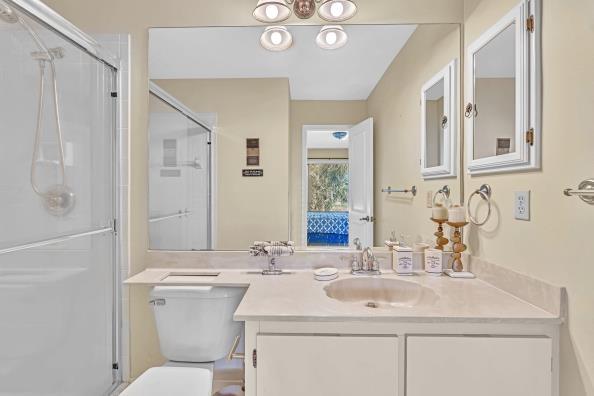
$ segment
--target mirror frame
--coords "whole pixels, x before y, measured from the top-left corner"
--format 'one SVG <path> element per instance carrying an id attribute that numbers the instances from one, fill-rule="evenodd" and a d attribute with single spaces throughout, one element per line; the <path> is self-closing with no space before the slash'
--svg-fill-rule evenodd
<path id="1" fill-rule="evenodd" d="M 454 59 L 446 66 L 424 84 L 421 90 L 421 173 L 423 180 L 456 177 L 457 129 L 457 59 Z M 427 140 L 426 136 L 427 132 L 426 121 L 426 101 L 427 91 L 443 78 L 444 82 L 444 116 L 447 117 L 447 123 L 444 131 L 443 164 L 433 167 L 426 167 L 426 148 Z"/>
<path id="2" fill-rule="evenodd" d="M 538 25 L 541 0 L 523 0 L 502 18 L 467 47 L 466 54 L 466 97 L 470 111 L 464 110 L 467 154 L 467 172 L 472 175 L 479 174 L 534 170 L 541 168 L 541 138 L 540 117 L 541 95 L 540 81 L 541 76 L 540 53 L 540 30 Z M 515 22 L 516 63 L 515 67 L 516 76 L 515 143 L 516 150 L 512 153 L 478 159 L 474 159 L 474 137 L 475 133 L 473 108 L 475 101 L 475 54 L 488 43 Z M 533 29 L 528 25 L 532 23 Z"/>

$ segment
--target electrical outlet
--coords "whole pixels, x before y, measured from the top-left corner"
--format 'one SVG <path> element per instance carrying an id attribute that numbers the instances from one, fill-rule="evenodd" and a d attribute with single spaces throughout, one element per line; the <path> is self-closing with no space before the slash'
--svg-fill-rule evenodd
<path id="1" fill-rule="evenodd" d="M 515 203 L 514 207 L 515 215 L 515 219 L 529 221 L 530 219 L 530 191 L 522 191 L 520 192 L 515 192 Z"/>

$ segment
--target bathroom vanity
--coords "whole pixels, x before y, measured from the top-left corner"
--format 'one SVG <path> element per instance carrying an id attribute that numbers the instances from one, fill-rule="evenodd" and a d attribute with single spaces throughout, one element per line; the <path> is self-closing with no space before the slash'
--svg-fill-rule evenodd
<path id="1" fill-rule="evenodd" d="M 549 312 L 479 279 L 465 280 L 431 276 L 421 273 L 405 278 L 387 272 L 377 277 L 356 277 L 343 270 L 338 280 L 327 282 L 315 281 L 311 270 L 299 270 L 287 275 L 267 277 L 244 270 L 222 270 L 215 276 L 208 276 L 208 271 L 160 269 L 149 269 L 127 281 L 131 284 L 202 284 L 247 287 L 247 291 L 234 316 L 235 320 L 245 322 L 245 372 L 246 396 L 388 395 L 411 396 L 442 395 L 451 396 L 554 396 L 558 395 L 558 362 L 559 326 L 563 322 L 559 303 L 559 312 Z"/>

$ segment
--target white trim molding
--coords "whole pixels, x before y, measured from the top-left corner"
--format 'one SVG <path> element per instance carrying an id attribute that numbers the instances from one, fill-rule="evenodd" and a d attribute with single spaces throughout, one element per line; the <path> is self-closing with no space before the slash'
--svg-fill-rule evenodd
<path id="1" fill-rule="evenodd" d="M 470 175 L 519 171 L 536 170 L 541 168 L 541 136 L 540 119 L 541 115 L 540 24 L 540 0 L 523 0 L 518 5 L 467 47 L 466 54 L 466 82 L 465 86 L 467 106 L 473 106 L 473 111 L 466 115 L 465 123 L 466 137 L 467 170 Z M 475 56 L 477 52 L 511 25 L 515 25 L 515 138 L 515 151 L 511 153 L 476 159 L 473 152 L 475 135 L 474 123 L 475 89 Z M 528 20 L 533 21 L 533 32 L 528 27 Z"/>
<path id="2" fill-rule="evenodd" d="M 432 179 L 456 177 L 457 130 L 457 59 L 454 59 L 445 67 L 424 84 L 421 90 L 421 164 L 421 174 L 424 179 Z M 444 137 L 442 150 L 443 160 L 441 165 L 430 167 L 426 167 L 427 155 L 426 156 L 427 146 L 426 105 L 427 91 L 441 80 L 443 80 L 444 92 L 443 91 L 444 103 L 444 115 L 447 119 L 443 131 Z"/>

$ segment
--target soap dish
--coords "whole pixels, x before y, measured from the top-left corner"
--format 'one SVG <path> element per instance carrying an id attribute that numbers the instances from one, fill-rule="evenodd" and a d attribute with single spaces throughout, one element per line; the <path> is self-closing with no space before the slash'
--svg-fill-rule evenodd
<path id="1" fill-rule="evenodd" d="M 451 269 L 447 269 L 443 272 L 450 277 L 455 278 L 472 279 L 476 277 L 473 273 L 466 271 L 456 272 Z"/>
<path id="2" fill-rule="evenodd" d="M 319 268 L 314 271 L 314 278 L 319 281 L 328 281 L 333 280 L 338 278 L 338 270 L 335 268 Z"/>

